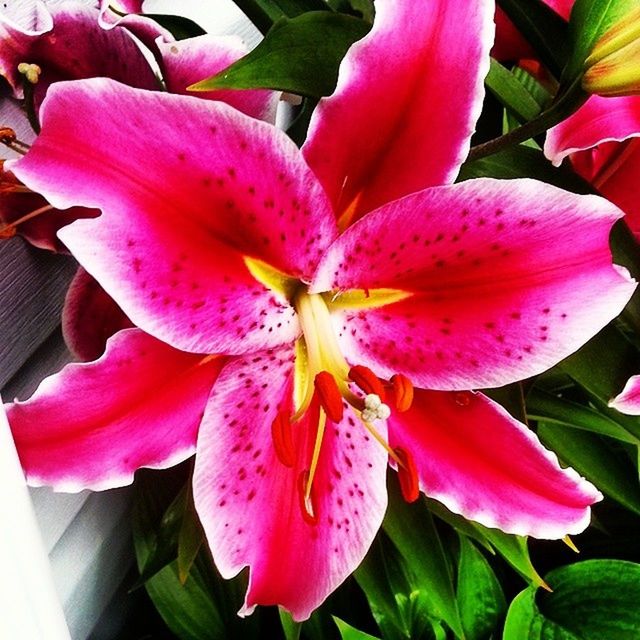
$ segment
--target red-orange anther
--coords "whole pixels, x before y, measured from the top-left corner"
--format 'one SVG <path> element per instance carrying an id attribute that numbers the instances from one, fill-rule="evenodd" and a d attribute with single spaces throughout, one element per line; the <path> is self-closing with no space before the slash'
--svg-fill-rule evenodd
<path id="1" fill-rule="evenodd" d="M 8 225 L 4 227 L 0 227 L 0 239 L 4 240 L 15 236 L 17 232 L 16 226 Z"/>
<path id="2" fill-rule="evenodd" d="M 397 472 L 402 495 L 406 502 L 410 503 L 415 501 L 419 496 L 419 483 L 417 469 L 412 455 L 407 451 L 401 447 L 395 447 L 394 451 L 399 461 Z"/>
<path id="3" fill-rule="evenodd" d="M 393 402 L 398 412 L 403 412 L 408 410 L 412 405 L 414 394 L 414 387 L 410 380 L 402 374 L 395 374 L 390 378 L 391 390 L 393 397 Z"/>
<path id="4" fill-rule="evenodd" d="M 321 405 L 329 419 L 335 423 L 339 423 L 342 419 L 344 410 L 343 399 L 337 384 L 333 375 L 326 371 L 321 371 L 315 376 L 314 383 L 317 395 Z"/>
<path id="5" fill-rule="evenodd" d="M 380 380 L 369 368 L 362 365 L 354 365 L 349 372 L 349 379 L 353 381 L 365 394 L 376 394 L 384 403 L 386 395 L 383 384 Z"/>
<path id="6" fill-rule="evenodd" d="M 314 494 L 313 486 L 308 498 L 306 494 L 309 477 L 309 470 L 303 470 L 298 477 L 298 487 L 297 485 L 301 510 L 304 521 L 311 525 L 317 525 L 318 521 L 318 514 L 316 502 Z"/>
<path id="7" fill-rule="evenodd" d="M 275 452 L 278 459 L 282 464 L 288 467 L 293 467 L 295 463 L 295 451 L 292 438 L 292 428 L 289 414 L 282 411 L 279 411 L 272 424 L 272 438 Z"/>
<path id="8" fill-rule="evenodd" d="M 14 130 L 8 127 L 0 127 L 0 141 L 4 144 L 10 144 L 15 142 L 17 138 Z"/>

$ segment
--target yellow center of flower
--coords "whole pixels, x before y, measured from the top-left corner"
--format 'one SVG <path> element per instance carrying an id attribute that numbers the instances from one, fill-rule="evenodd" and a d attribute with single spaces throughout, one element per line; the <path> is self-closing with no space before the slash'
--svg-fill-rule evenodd
<path id="1" fill-rule="evenodd" d="M 327 422 L 340 423 L 345 407 L 350 407 L 364 427 L 387 452 L 397 465 L 402 492 L 406 500 L 412 501 L 417 498 L 419 489 L 416 469 L 411 455 L 401 447 L 392 448 L 373 425 L 375 421 L 389 418 L 393 410 L 404 411 L 410 408 L 413 397 L 413 386 L 406 376 L 397 373 L 388 381 L 379 379 L 370 369 L 361 365 L 350 366 L 340 349 L 331 318 L 331 312 L 339 310 L 375 308 L 401 300 L 410 295 L 405 292 L 392 289 L 358 290 L 318 293 L 309 293 L 305 284 L 254 258 L 245 257 L 245 264 L 252 275 L 263 284 L 286 298 L 296 310 L 302 333 L 295 346 L 294 393 L 294 413 L 280 411 L 272 424 L 272 440 L 278 460 L 287 467 L 295 467 L 297 458 L 292 432 L 298 422 L 305 416 L 309 425 L 315 429 L 315 440 L 310 459 L 306 461 L 298 482 L 301 511 L 306 522 L 316 525 L 318 518 L 313 491 L 313 485 L 317 470 Z"/>

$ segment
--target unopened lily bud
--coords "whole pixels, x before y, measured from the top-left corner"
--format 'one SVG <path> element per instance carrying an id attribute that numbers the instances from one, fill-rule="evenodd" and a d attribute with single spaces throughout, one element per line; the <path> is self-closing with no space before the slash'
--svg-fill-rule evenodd
<path id="1" fill-rule="evenodd" d="M 22 62 L 17 67 L 18 72 L 25 76 L 27 81 L 32 84 L 36 84 L 42 71 L 39 65 Z"/>
<path id="2" fill-rule="evenodd" d="M 585 62 L 585 72 L 581 83 L 586 92 L 603 96 L 619 96 L 640 94 L 640 6 L 627 14 L 597 41 L 590 55 Z"/>

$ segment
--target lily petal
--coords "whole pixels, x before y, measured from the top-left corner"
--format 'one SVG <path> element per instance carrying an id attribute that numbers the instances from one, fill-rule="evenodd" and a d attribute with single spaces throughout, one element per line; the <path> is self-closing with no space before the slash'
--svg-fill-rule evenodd
<path id="1" fill-rule="evenodd" d="M 101 209 L 104 215 L 92 220 L 79 220 L 58 233 L 80 263 L 92 274 L 137 326 L 182 350 L 203 353 L 239 353 L 293 341 L 299 330 L 294 311 L 283 295 L 270 291 L 251 275 L 244 258 L 253 257 L 297 279 L 308 280 L 318 260 L 338 232 L 325 195 L 291 140 L 275 127 L 248 117 L 222 103 L 181 96 L 134 90 L 104 78 L 72 83 L 58 83 L 51 88 L 42 109 L 43 130 L 29 153 L 10 167 L 20 179 L 60 208 L 80 204 Z M 71 123 L 67 117 L 71 110 L 77 115 Z"/>
<path id="2" fill-rule="evenodd" d="M 490 54 L 499 61 L 508 60 L 514 61 L 525 58 L 536 58 L 535 51 L 520 33 L 504 11 L 498 6 L 496 9 L 495 19 L 496 25 L 496 37 L 494 46 Z M 571 10 L 575 0 L 543 0 L 545 4 L 551 8 L 568 22 Z"/>
<path id="3" fill-rule="evenodd" d="M 573 167 L 582 177 L 596 187 L 601 194 L 624 210 L 627 215 L 626 221 L 636 236 L 640 238 L 640 187 L 637 177 L 640 171 L 640 96 L 608 98 L 592 96 L 580 110 L 548 132 L 544 153 L 558 166 L 566 156 L 570 156 Z"/>
<path id="4" fill-rule="evenodd" d="M 466 156 L 484 95 L 483 82 L 489 63 L 488 52 L 493 40 L 493 2 L 482 0 L 455 2 L 436 0 L 420 4 L 418 11 L 414 0 L 377 0 L 374 26 L 370 33 L 351 47 L 341 65 L 337 89 L 333 95 L 320 101 L 311 122 L 308 139 L 303 148 L 306 159 L 320 179 L 339 216 L 357 200 L 357 212 L 365 212 L 389 201 L 429 186 L 452 182 Z"/>
<path id="5" fill-rule="evenodd" d="M 417 390 L 410 412 L 393 414 L 388 421 L 390 445 L 402 447 L 413 455 L 418 471 L 422 490 L 430 497 L 440 501 L 452 511 L 489 527 L 498 528 L 507 533 L 554 539 L 581 532 L 589 525 L 590 505 L 603 498 L 597 489 L 571 469 L 560 468 L 556 455 L 542 446 L 532 431 L 509 415 L 503 408 L 483 395 L 470 392 L 438 392 Z"/>
<path id="6" fill-rule="evenodd" d="M 277 92 L 258 90 L 223 90 L 193 93 L 187 91 L 187 87 L 222 70 L 246 54 L 248 50 L 239 37 L 230 36 L 206 35 L 173 42 L 156 41 L 162 58 L 161 65 L 165 82 L 169 92 L 224 102 L 253 117 L 273 123 L 275 122 L 276 108 L 279 97 Z"/>
<path id="7" fill-rule="evenodd" d="M 455 185 L 429 189 L 373 211 L 347 230 L 330 248 L 319 267 L 311 287 L 312 292 L 386 288 L 398 289 L 414 294 L 402 301 L 365 311 L 344 310 L 333 314 L 342 350 L 349 361 L 367 365 L 381 375 L 404 373 L 419 387 L 449 390 L 499 386 L 542 372 L 576 350 L 620 312 L 636 287 L 624 269 L 612 264 L 608 238 L 611 226 L 622 214 L 614 205 L 596 196 L 577 196 L 536 181 L 478 179 Z"/>
<path id="8" fill-rule="evenodd" d="M 623 413 L 630 415 L 640 415 L 640 375 L 636 375 L 631 377 L 626 384 L 622 392 L 612 400 L 608 405 Z"/>
<path id="9" fill-rule="evenodd" d="M 317 523 L 312 525 L 302 514 L 300 476 L 307 469 L 315 438 L 314 424 L 306 416 L 292 425 L 293 446 L 297 456 L 293 469 L 286 466 L 277 458 L 270 429 L 279 408 L 291 408 L 293 357 L 292 349 L 282 349 L 233 360 L 222 372 L 208 404 L 199 437 L 194 478 L 195 503 L 217 566 L 224 578 L 230 578 L 246 566 L 250 567 L 249 588 L 240 615 L 248 615 L 259 604 L 278 604 L 290 611 L 296 621 L 304 620 L 361 562 L 381 524 L 386 505 L 385 472 L 388 456 L 348 411 L 340 424 L 327 424 L 311 495 Z"/>
<path id="10" fill-rule="evenodd" d="M 626 213 L 625 222 L 638 239 L 640 239 L 640 183 L 638 179 L 640 175 L 640 137 L 633 137 L 621 142 L 604 142 L 589 150 L 577 152 L 571 155 L 571 162 L 575 171 L 596 187 L 601 194 L 622 209 Z"/>
<path id="11" fill-rule="evenodd" d="M 165 42 L 174 41 L 173 35 L 166 29 L 154 20 L 143 15 L 142 2 L 138 0 L 101 0 L 98 22 L 102 29 L 109 30 L 119 28 L 123 28 L 130 32 L 144 44 L 159 62 L 161 58 L 157 45 L 158 38 L 162 38 Z"/>
<path id="12" fill-rule="evenodd" d="M 100 286 L 83 268 L 79 267 L 69 286 L 66 296 L 62 316 L 62 327 L 65 343 L 73 354 L 82 361 L 91 361 L 99 358 L 104 352 L 108 339 L 120 330 L 132 327 L 132 323 L 117 305 Z"/>
<path id="13" fill-rule="evenodd" d="M 211 388 L 222 366 L 222 358 L 210 358 L 180 352 L 136 329 L 128 329 L 117 334 L 109 341 L 105 355 L 94 363 L 68 364 L 57 374 L 45 379 L 30 400 L 6 405 L 7 413 L 21 461 L 29 483 L 34 486 L 47 485 L 61 491 L 75 492 L 86 488 L 100 490 L 130 484 L 134 471 L 141 467 L 164 468 L 178 463 L 193 454 L 199 425 Z"/>
<path id="14" fill-rule="evenodd" d="M 591 148 L 608 141 L 620 141 L 640 135 L 640 96 L 603 98 L 599 96 L 592 96 L 580 109 L 549 131 L 546 138 L 544 149 L 545 155 L 558 167 L 564 158 L 575 152 Z"/>

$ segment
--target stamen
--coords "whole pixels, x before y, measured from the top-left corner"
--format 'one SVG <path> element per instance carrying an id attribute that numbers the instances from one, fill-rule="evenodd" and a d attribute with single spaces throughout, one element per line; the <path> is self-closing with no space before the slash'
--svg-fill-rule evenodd
<path id="1" fill-rule="evenodd" d="M 400 412 L 406 412 L 412 405 L 414 394 L 414 387 L 410 380 L 402 374 L 395 374 L 390 378 L 391 388 L 391 393 L 395 407 Z"/>
<path id="2" fill-rule="evenodd" d="M 307 496 L 306 488 L 311 486 L 309 480 L 310 472 L 306 470 L 301 472 L 298 478 L 298 491 L 302 516 L 305 522 L 311 525 L 317 525 L 318 521 L 318 514 L 316 504 L 315 495 L 310 493 Z"/>
<path id="3" fill-rule="evenodd" d="M 275 452 L 278 459 L 285 467 L 293 467 L 295 463 L 295 450 L 293 445 L 291 423 L 289 415 L 283 411 L 279 411 L 275 419 L 272 424 L 272 438 Z"/>
<path id="4" fill-rule="evenodd" d="M 308 474 L 307 482 L 304 493 L 305 501 L 308 501 L 311 495 L 312 485 L 316 472 L 326 424 L 326 415 L 323 410 L 319 410 L 319 414 L 317 420 L 317 429 L 312 458 Z"/>
<path id="5" fill-rule="evenodd" d="M 30 145 L 18 140 L 14 130 L 8 127 L 0 127 L 0 142 L 17 153 L 24 155 L 30 149 Z"/>
<path id="6" fill-rule="evenodd" d="M 377 431 L 372 424 L 368 422 L 363 419 L 362 423 L 367 430 L 382 447 L 386 450 L 388 454 L 398 465 L 400 467 L 403 463 L 394 450 L 390 447 L 386 441 Z"/>
<path id="7" fill-rule="evenodd" d="M 363 193 L 361 190 L 343 210 L 338 219 L 338 228 L 341 233 L 352 223 L 358 209 L 358 207 L 362 198 Z M 338 207 L 339 211 L 342 207 Z M 346 186 L 346 179 L 345 184 Z"/>
<path id="8" fill-rule="evenodd" d="M 53 209 L 53 205 L 46 205 L 31 212 L 12 222 L 0 227 L 0 239 L 6 239 L 15 236 L 17 232 L 17 226 L 44 213 Z"/>
<path id="9" fill-rule="evenodd" d="M 412 455 L 402 447 L 395 447 L 394 451 L 400 460 L 397 471 L 401 492 L 406 502 L 411 503 L 418 499 L 420 490 L 417 469 Z"/>
<path id="10" fill-rule="evenodd" d="M 369 368 L 362 365 L 354 365 L 349 371 L 349 379 L 353 381 L 365 394 L 376 394 L 384 402 L 386 396 L 382 382 L 379 379 Z"/>
<path id="11" fill-rule="evenodd" d="M 21 74 L 25 76 L 26 81 L 32 84 L 36 84 L 37 83 L 42 72 L 42 70 L 40 66 L 36 64 L 22 62 L 17 65 L 17 71 Z"/>
<path id="12" fill-rule="evenodd" d="M 326 371 L 321 371 L 315 376 L 314 383 L 317 394 L 321 405 L 327 416 L 332 422 L 337 423 L 342 421 L 344 408 L 342 396 L 339 388 L 332 374 Z"/>

